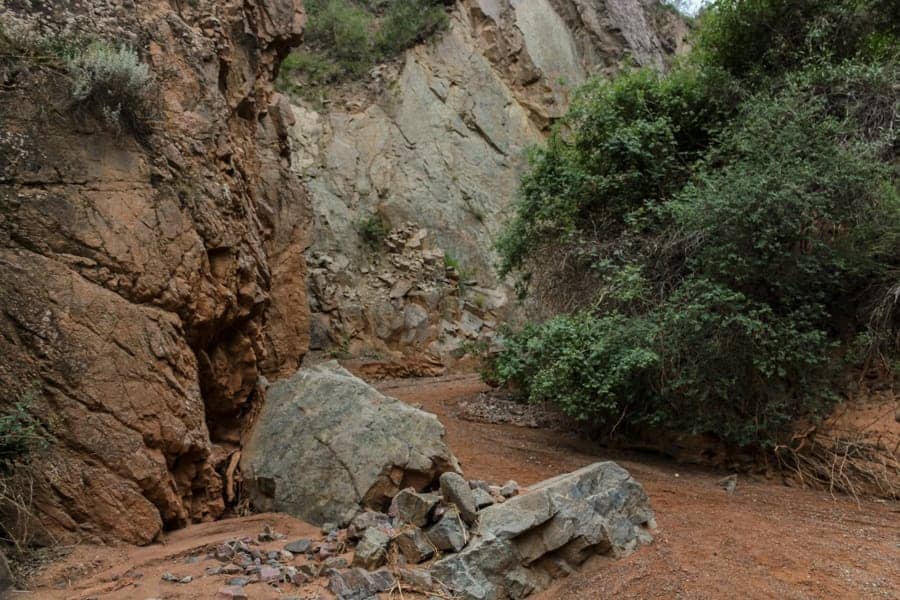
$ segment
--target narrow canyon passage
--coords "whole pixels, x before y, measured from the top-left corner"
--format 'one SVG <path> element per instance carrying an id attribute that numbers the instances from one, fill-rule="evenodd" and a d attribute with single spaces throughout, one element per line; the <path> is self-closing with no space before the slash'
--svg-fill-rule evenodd
<path id="1" fill-rule="evenodd" d="M 716 483 L 723 473 L 675 464 L 652 456 L 604 451 L 572 433 L 466 421 L 459 417 L 461 403 L 472 402 L 485 387 L 476 375 L 457 375 L 434 379 L 414 379 L 379 382 L 378 387 L 384 393 L 437 414 L 447 430 L 448 439 L 468 477 L 500 482 L 512 478 L 525 485 L 601 460 L 614 459 L 630 471 L 647 489 L 659 526 L 652 544 L 619 561 L 594 557 L 576 573 L 535 597 L 541 600 L 609 598 L 897 598 L 900 575 L 900 509 L 895 504 L 854 501 L 846 497 L 833 498 L 826 492 L 788 488 L 774 481 L 740 479 L 735 493 L 729 497 Z M 267 525 L 291 538 L 317 535 L 317 529 L 285 515 L 262 514 L 193 526 L 169 534 L 164 543 L 145 547 L 76 547 L 64 561 L 53 565 L 39 576 L 35 591 L 16 595 L 23 598 L 212 598 L 221 581 L 204 575 L 204 561 L 198 559 L 207 548 L 231 539 L 256 536 Z M 249 598 L 285 598 L 275 589 L 262 585 L 248 587 Z M 192 584 L 180 586 L 160 581 L 164 572 L 193 575 Z M 325 590 L 308 590 L 326 597 Z"/>

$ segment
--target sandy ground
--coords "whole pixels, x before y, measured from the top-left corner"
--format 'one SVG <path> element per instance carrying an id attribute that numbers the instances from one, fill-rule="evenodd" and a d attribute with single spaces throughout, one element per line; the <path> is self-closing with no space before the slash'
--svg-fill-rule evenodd
<path id="1" fill-rule="evenodd" d="M 501 483 L 512 478 L 524 486 L 599 460 L 614 459 L 631 471 L 646 487 L 659 524 L 654 543 L 619 561 L 593 558 L 577 573 L 536 596 L 537 600 L 648 599 L 658 598 L 900 599 L 900 507 L 897 503 L 859 502 L 817 491 L 788 488 L 778 482 L 740 478 L 733 496 L 715 484 L 725 473 L 681 466 L 654 457 L 605 451 L 571 433 L 469 422 L 458 418 L 459 403 L 471 400 L 484 387 L 475 376 L 451 376 L 435 380 L 401 380 L 378 384 L 384 392 L 438 414 L 467 476 Z M 228 539 L 257 535 L 266 524 L 290 538 L 321 537 L 315 528 L 283 515 L 257 515 L 191 527 L 168 535 L 164 543 L 143 548 L 79 546 L 66 559 L 47 568 L 32 583 L 32 591 L 12 594 L 11 598 L 145 599 L 213 598 L 224 578 L 203 575 L 205 548 Z M 331 597 L 320 588 L 278 590 L 256 583 L 246 588 L 250 599 Z M 164 572 L 195 577 L 190 584 L 172 584 L 159 580 Z M 265 549 L 282 548 L 284 541 L 262 544 Z"/>

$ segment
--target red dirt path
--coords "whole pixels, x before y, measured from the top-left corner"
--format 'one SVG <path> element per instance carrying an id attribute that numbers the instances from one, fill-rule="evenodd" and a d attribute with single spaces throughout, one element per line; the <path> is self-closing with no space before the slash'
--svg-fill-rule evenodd
<path id="1" fill-rule="evenodd" d="M 715 484 L 725 474 L 677 465 L 657 458 L 602 450 L 570 433 L 468 422 L 456 417 L 459 403 L 473 398 L 484 387 L 475 376 L 452 376 L 433 380 L 398 380 L 378 385 L 386 393 L 437 414 L 446 427 L 449 441 L 467 476 L 501 483 L 512 478 L 525 485 L 601 460 L 614 459 L 631 471 L 647 490 L 659 524 L 654 543 L 617 562 L 598 557 L 585 564 L 579 572 L 537 596 L 535 600 L 654 599 L 854 599 L 900 599 L 900 507 L 897 503 L 857 502 L 823 492 L 789 488 L 773 481 L 740 479 L 735 494 L 730 496 Z M 255 536 L 267 523 L 292 538 L 314 534 L 314 528 L 283 515 L 258 515 L 190 527 L 167 536 L 166 543 L 145 548 L 80 546 L 66 560 L 52 565 L 35 580 L 33 592 L 14 594 L 11 598 L 137 598 L 211 598 L 223 582 L 203 575 L 203 563 L 185 563 L 185 556 L 199 553 L 205 545 L 240 536 Z M 164 571 L 195 575 L 195 581 L 184 586 L 159 581 Z M 267 586 L 253 585 L 247 588 L 250 599 L 286 598 Z"/>

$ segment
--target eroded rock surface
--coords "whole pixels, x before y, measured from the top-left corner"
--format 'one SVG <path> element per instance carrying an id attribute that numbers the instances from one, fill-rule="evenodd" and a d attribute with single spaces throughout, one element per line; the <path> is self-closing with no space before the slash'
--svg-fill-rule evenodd
<path id="1" fill-rule="evenodd" d="M 218 517 L 225 506 L 220 473 L 238 443 L 243 417 L 255 400 L 258 375 L 294 372 L 307 347 L 308 327 L 304 256 L 310 219 L 304 190 L 290 174 L 286 132 L 294 123 L 288 104 L 270 86 L 276 63 L 300 37 L 303 17 L 301 0 L 198 0 L 189 2 L 106 0 L 65 2 L 5 2 L 0 17 L 4 31 L 58 42 L 88 36 L 134 47 L 157 81 L 149 130 L 140 135 L 72 110 L 68 79 L 13 54 L 0 57 L 0 271 L 0 375 L 4 404 L 26 399 L 53 441 L 35 467 L 36 514 L 56 541 L 101 539 L 148 543 L 164 529 Z"/>
<path id="2" fill-rule="evenodd" d="M 243 452 L 241 465 L 246 491 L 258 510 L 285 512 L 315 524 L 330 522 L 346 524 L 364 507 L 386 511 L 392 498 L 402 489 L 410 487 L 420 490 L 434 482 L 444 471 L 459 471 L 458 463 L 444 441 L 444 429 L 436 417 L 384 395 L 331 361 L 314 367 L 301 369 L 292 377 L 272 385 L 266 392 L 266 399 Z"/>
<path id="3" fill-rule="evenodd" d="M 339 347 L 356 354 L 420 356 L 424 352 L 438 362 L 458 352 L 465 343 L 492 343 L 497 317 L 510 313 L 510 291 L 496 279 L 494 244 L 525 165 L 525 149 L 543 139 L 551 122 L 565 113 L 572 89 L 593 74 L 612 75 L 626 60 L 663 70 L 684 39 L 685 23 L 654 0 L 461 0 L 452 7 L 449 30 L 426 43 L 409 50 L 398 63 L 379 66 L 365 82 L 337 92 L 325 111 L 306 105 L 295 105 L 296 123 L 291 132 L 295 168 L 309 188 L 315 216 L 315 239 L 309 253 L 312 270 L 310 302 L 323 347 Z M 394 249 L 370 246 L 360 235 L 360 221 L 376 214 L 391 229 L 409 224 L 426 234 L 420 242 L 437 251 L 438 262 L 446 252 L 472 286 L 459 286 L 392 260 Z M 405 279 L 414 283 L 410 293 L 399 293 L 394 284 Z"/>

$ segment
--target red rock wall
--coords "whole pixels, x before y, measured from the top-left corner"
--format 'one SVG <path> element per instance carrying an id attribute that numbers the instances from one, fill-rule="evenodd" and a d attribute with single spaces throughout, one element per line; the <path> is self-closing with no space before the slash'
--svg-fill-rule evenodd
<path id="1" fill-rule="evenodd" d="M 139 138 L 68 110 L 64 77 L 49 68 L 9 58 L 0 63 L 0 380 L 0 409 L 25 396 L 53 440 L 34 465 L 37 514 L 57 541 L 90 538 L 148 543 L 163 529 L 218 517 L 224 509 L 221 474 L 240 437 L 242 418 L 252 408 L 258 377 L 294 371 L 308 346 L 308 319 L 303 252 L 307 245 L 309 214 L 305 192 L 290 172 L 286 132 L 291 114 L 270 86 L 278 60 L 299 40 L 303 23 L 301 0 L 127 0 L 35 2 L 7 2 L 1 24 L 27 27 L 48 37 L 86 33 L 133 46 L 150 66 L 160 89 L 150 135 Z"/>

